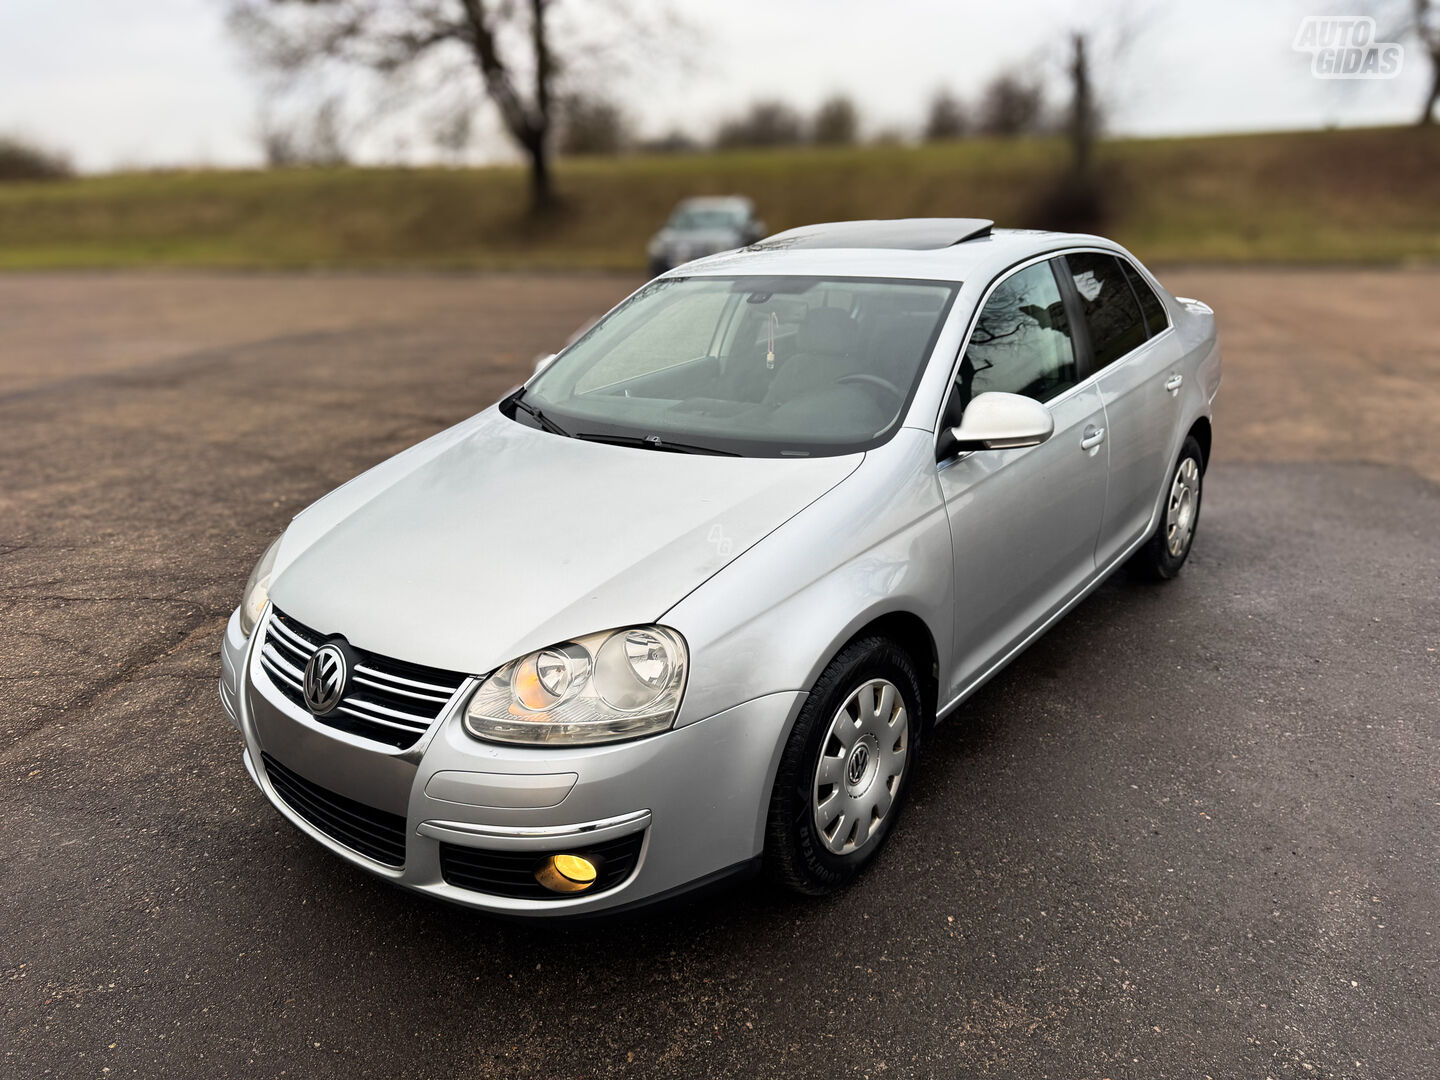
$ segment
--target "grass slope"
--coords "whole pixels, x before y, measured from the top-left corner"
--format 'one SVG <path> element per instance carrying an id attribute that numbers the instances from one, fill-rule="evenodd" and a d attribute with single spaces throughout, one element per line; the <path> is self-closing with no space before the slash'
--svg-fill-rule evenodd
<path id="1" fill-rule="evenodd" d="M 214 267 L 639 268 L 646 239 L 678 198 L 691 194 L 741 192 L 754 197 L 772 230 L 817 220 L 909 216 L 989 216 L 1003 225 L 1044 225 L 1035 208 L 1064 165 L 1064 148 L 1057 140 L 972 140 L 914 148 L 876 147 L 633 157 L 562 162 L 557 173 L 565 209 L 552 221 L 537 223 L 524 214 L 525 178 L 520 169 L 342 169 L 124 174 L 57 182 L 0 185 L 0 268 L 177 266 Z M 1362 262 L 1440 260 L 1440 130 L 1367 129 L 1179 139 L 1118 140 L 1104 145 L 1100 161 L 1113 209 L 1107 232 L 1148 260 Z"/>

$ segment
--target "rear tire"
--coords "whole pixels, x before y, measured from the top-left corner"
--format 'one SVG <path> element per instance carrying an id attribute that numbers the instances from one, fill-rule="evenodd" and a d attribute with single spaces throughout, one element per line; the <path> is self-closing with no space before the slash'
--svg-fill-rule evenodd
<path id="1" fill-rule="evenodd" d="M 1193 436 L 1187 436 L 1167 484 L 1165 501 L 1155 532 L 1131 560 L 1130 569 L 1142 579 L 1154 581 L 1170 580 L 1178 575 L 1191 551 L 1200 516 L 1204 459 L 1199 443 Z"/>
<path id="2" fill-rule="evenodd" d="M 772 880 L 794 892 L 811 896 L 826 895 L 847 886 L 878 853 L 898 817 L 914 768 L 924 718 L 920 683 L 912 658 L 891 640 L 876 635 L 849 644 L 821 674 L 801 711 L 784 750 L 771 797 L 765 844 L 766 867 Z"/>

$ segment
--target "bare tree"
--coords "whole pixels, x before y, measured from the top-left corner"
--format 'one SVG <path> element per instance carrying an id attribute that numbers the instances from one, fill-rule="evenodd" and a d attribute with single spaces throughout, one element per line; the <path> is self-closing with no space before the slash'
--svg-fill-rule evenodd
<path id="1" fill-rule="evenodd" d="M 540 211 L 550 207 L 554 200 L 550 163 L 550 141 L 556 117 L 556 82 L 562 66 L 551 20 L 553 0 L 340 0 L 231 0 L 231 25 L 271 69 L 294 74 L 328 64 L 341 64 L 393 78 L 438 54 L 464 58 L 465 66 L 474 71 L 509 136 L 528 159 L 532 207 Z"/>
<path id="2" fill-rule="evenodd" d="M 1377 20 L 1380 40 L 1399 41 L 1412 38 L 1419 44 L 1430 64 L 1430 77 L 1425 99 L 1417 120 L 1417 126 L 1429 126 L 1436 122 L 1437 104 L 1440 104 L 1440 0 L 1373 0 L 1365 6 Z"/>
<path id="3" fill-rule="evenodd" d="M 1028 80 L 1017 74 L 1007 72 L 997 76 L 987 85 L 979 107 L 979 129 L 985 134 L 1005 136 L 1012 136 L 1034 132 L 1039 127 L 1043 113 L 1043 88 L 1039 82 Z"/>
<path id="4" fill-rule="evenodd" d="M 73 168 L 68 158 L 61 154 L 17 137 L 0 136 L 0 181 L 45 180 L 68 178 L 73 175 Z"/>
<path id="5" fill-rule="evenodd" d="M 813 124 L 813 142 L 824 145 L 851 145 L 857 141 L 859 125 L 859 112 L 852 99 L 845 95 L 835 95 L 823 103 L 817 111 Z"/>
<path id="6" fill-rule="evenodd" d="M 1030 212 L 1032 221 L 1041 227 L 1072 231 L 1096 231 L 1102 227 L 1113 207 L 1113 191 L 1118 180 L 1113 161 L 1103 174 L 1094 158 L 1104 114 L 1093 71 L 1098 51 L 1102 67 L 1112 74 L 1131 32 L 1128 26 L 1118 28 L 1112 23 L 1107 39 L 1097 51 L 1095 40 L 1100 31 L 1092 29 L 1069 32 L 1063 69 L 1071 93 L 1063 113 L 1060 126 L 1070 150 L 1070 164 L 1041 191 Z"/>
<path id="7" fill-rule="evenodd" d="M 280 118 L 271 107 L 262 108 L 258 137 L 267 166 L 274 168 L 305 166 L 337 166 L 347 164 L 350 159 L 345 145 L 340 101 L 334 97 L 327 97 L 304 116 Z"/>
<path id="8" fill-rule="evenodd" d="M 786 103 L 771 100 L 753 103 L 745 114 L 722 122 L 715 140 L 716 146 L 723 149 L 788 146 L 801 143 L 803 134 L 803 122 L 799 114 Z"/>
<path id="9" fill-rule="evenodd" d="M 659 136 L 642 140 L 639 144 L 639 149 L 646 153 L 667 154 L 696 152 L 700 145 L 699 140 L 680 129 L 675 128 Z"/>
<path id="10" fill-rule="evenodd" d="M 563 95 L 559 103 L 558 116 L 559 137 L 557 149 L 563 155 L 596 155 L 615 154 L 626 148 L 631 142 L 631 126 L 628 117 L 617 103 L 601 98 L 578 93 Z"/>
<path id="11" fill-rule="evenodd" d="M 940 88 L 931 98 L 928 109 L 926 122 L 923 134 L 926 141 L 937 141 L 962 137 L 968 132 L 968 118 L 963 104 L 955 95 L 946 88 Z"/>
<path id="12" fill-rule="evenodd" d="M 1418 120 L 1419 126 L 1434 124 L 1437 104 L 1440 100 L 1440 5 L 1430 0 L 1413 0 L 1413 32 L 1428 54 L 1431 66 L 1431 76 L 1429 92 Z"/>
<path id="13" fill-rule="evenodd" d="M 1072 56 L 1067 68 L 1072 90 L 1071 101 L 1066 120 L 1066 135 L 1071 147 L 1073 169 L 1076 174 L 1084 175 L 1089 173 L 1100 125 L 1100 115 L 1092 85 L 1087 48 L 1087 36 L 1080 31 L 1071 34 Z"/>

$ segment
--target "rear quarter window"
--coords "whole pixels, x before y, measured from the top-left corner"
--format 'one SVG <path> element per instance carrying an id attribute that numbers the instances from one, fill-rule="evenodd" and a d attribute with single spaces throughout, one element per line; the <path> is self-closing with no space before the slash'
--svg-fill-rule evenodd
<path id="1" fill-rule="evenodd" d="M 1135 293 L 1144 317 L 1149 335 L 1152 337 L 1168 327 L 1168 317 L 1163 303 L 1143 275 L 1129 262 L 1122 258 L 1120 262 L 1127 278 Z"/>

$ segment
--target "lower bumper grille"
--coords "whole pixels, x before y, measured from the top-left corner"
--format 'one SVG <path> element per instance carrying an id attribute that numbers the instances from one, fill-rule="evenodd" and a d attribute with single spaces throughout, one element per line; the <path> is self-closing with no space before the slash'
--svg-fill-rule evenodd
<path id="1" fill-rule="evenodd" d="M 293 811 L 327 836 L 369 858 L 395 868 L 404 867 L 407 835 L 406 818 L 367 805 L 330 791 L 291 771 L 267 753 L 261 753 L 267 777 L 276 792 Z"/>
<path id="2" fill-rule="evenodd" d="M 644 832 L 639 832 L 588 847 L 574 846 L 542 852 L 499 851 L 474 848 L 443 842 L 438 845 L 442 876 L 447 884 L 473 891 L 506 897 L 534 900 L 572 899 L 578 896 L 591 896 L 622 884 L 635 869 L 644 840 Z M 595 863 L 598 871 L 595 884 L 581 894 L 561 894 L 552 892 L 536 881 L 535 872 L 548 857 L 561 853 L 581 855 Z"/>

